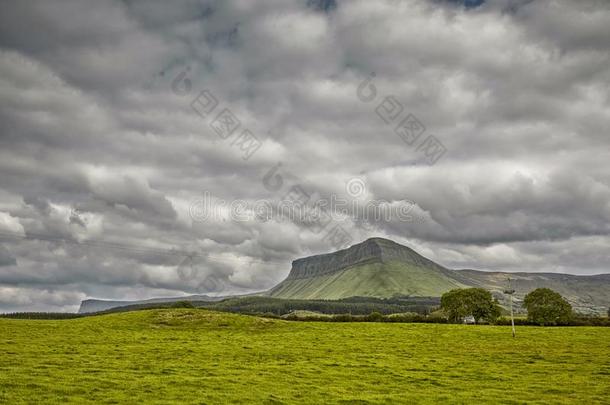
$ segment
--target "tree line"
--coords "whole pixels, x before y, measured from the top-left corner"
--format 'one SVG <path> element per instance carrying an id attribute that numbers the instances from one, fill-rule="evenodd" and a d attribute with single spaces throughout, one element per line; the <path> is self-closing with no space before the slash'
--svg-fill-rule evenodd
<path id="1" fill-rule="evenodd" d="M 411 297 L 398 295 L 390 298 L 354 297 L 338 300 L 295 300 L 256 296 L 229 298 L 218 302 L 196 301 L 140 304 L 116 308 L 100 312 L 87 314 L 59 313 L 22 313 L 0 314 L 0 317 L 24 319 L 68 319 L 99 315 L 109 313 L 161 308 L 197 308 L 302 321 L 347 322 L 414 322 L 437 323 L 462 323 L 466 317 L 472 316 L 475 323 L 487 323 L 501 325 L 509 324 L 511 321 L 501 316 L 503 311 L 498 302 L 489 291 L 481 288 L 453 289 L 440 298 L 430 297 Z M 523 304 L 527 311 L 527 319 L 515 318 L 515 325 L 539 325 L 610 326 L 610 308 L 608 318 L 579 315 L 573 312 L 571 306 L 560 294 L 547 288 L 538 288 L 525 296 Z M 304 316 L 299 311 L 309 311 Z"/>

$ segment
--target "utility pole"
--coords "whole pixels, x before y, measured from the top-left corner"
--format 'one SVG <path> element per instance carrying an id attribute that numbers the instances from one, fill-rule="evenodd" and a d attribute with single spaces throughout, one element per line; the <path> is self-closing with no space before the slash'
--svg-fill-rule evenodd
<path id="1" fill-rule="evenodd" d="M 515 290 L 511 288 L 511 280 L 509 276 L 508 278 L 508 287 L 504 292 L 504 293 L 509 295 L 510 305 L 511 324 L 512 328 L 512 335 L 514 339 L 516 334 L 515 329 L 514 321 L 513 304 L 513 295 L 515 292 Z"/>

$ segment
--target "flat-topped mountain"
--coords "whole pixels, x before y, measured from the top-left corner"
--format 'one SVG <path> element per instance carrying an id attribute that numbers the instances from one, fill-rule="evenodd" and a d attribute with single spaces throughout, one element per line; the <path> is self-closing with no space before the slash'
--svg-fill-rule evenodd
<path id="1" fill-rule="evenodd" d="M 415 266 L 421 266 L 443 271 L 445 269 L 432 261 L 422 256 L 410 248 L 399 244 L 391 240 L 380 238 L 370 238 L 363 242 L 352 246 L 346 249 L 331 253 L 319 255 L 299 259 L 292 261 L 292 269 L 287 279 L 300 279 L 335 273 L 351 266 L 373 263 L 388 263 L 394 261 L 398 261 L 411 264 Z"/>
<path id="2" fill-rule="evenodd" d="M 360 243 L 334 253 L 313 256 L 293 261 L 291 272 L 286 279 L 269 292 L 269 296 L 281 298 L 316 299 L 337 299 L 355 296 L 367 296 L 384 298 L 399 294 L 414 296 L 440 296 L 444 292 L 454 288 L 469 286 L 453 277 L 453 272 L 420 255 L 412 249 L 387 239 L 379 238 L 372 238 Z"/>
<path id="3" fill-rule="evenodd" d="M 509 277 L 516 292 L 515 297 L 518 304 L 529 291 L 539 287 L 547 287 L 558 291 L 580 312 L 589 312 L 604 313 L 610 305 L 610 274 L 590 276 L 581 276 L 553 273 L 519 273 L 491 272 L 472 270 L 450 270 L 422 256 L 410 248 L 387 239 L 379 238 L 372 238 L 363 242 L 333 253 L 311 256 L 293 261 L 291 270 L 287 278 L 268 292 L 271 297 L 297 299 L 338 299 L 356 296 L 367 296 L 385 298 L 395 295 L 422 296 L 438 297 L 448 290 L 456 288 L 481 287 L 490 290 L 501 302 L 505 302 L 506 297 L 503 293 Z"/>

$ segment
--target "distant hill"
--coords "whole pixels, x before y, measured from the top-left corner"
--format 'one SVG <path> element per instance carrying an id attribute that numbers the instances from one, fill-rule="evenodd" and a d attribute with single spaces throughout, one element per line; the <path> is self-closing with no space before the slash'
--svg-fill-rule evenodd
<path id="1" fill-rule="evenodd" d="M 336 252 L 294 260 L 290 274 L 286 279 L 269 291 L 268 295 L 278 298 L 301 299 L 339 299 L 354 296 L 367 296 L 385 298 L 396 295 L 421 296 L 439 296 L 453 288 L 481 287 L 490 290 L 505 305 L 507 297 L 502 292 L 506 288 L 508 276 L 512 278 L 516 302 L 519 303 L 528 292 L 539 287 L 547 287 L 559 292 L 581 313 L 604 313 L 610 305 L 610 274 L 591 276 L 581 276 L 552 273 L 515 273 L 489 272 L 473 270 L 451 270 L 439 265 L 417 253 L 412 249 L 387 239 L 373 238 Z"/>
<path id="2" fill-rule="evenodd" d="M 507 278 L 510 277 L 512 286 L 515 291 L 516 303 L 520 303 L 525 295 L 536 288 L 545 287 L 556 291 L 569 301 L 575 310 L 582 313 L 589 313 L 606 314 L 610 303 L 610 274 L 605 274 L 586 276 L 581 276 L 559 273 L 532 273 L 520 272 L 516 273 L 494 272 L 471 270 L 456 270 L 462 283 L 484 288 L 490 291 L 506 304 L 503 292 L 507 284 Z"/>
<path id="3" fill-rule="evenodd" d="M 143 300 L 125 301 L 104 300 L 96 299 L 88 299 L 82 301 L 78 313 L 88 313 L 105 311 L 114 308 L 127 306 L 131 306 L 151 304 L 172 302 L 185 301 L 219 301 L 226 297 L 212 297 L 205 295 L 189 295 L 191 296 L 156 298 Z"/>

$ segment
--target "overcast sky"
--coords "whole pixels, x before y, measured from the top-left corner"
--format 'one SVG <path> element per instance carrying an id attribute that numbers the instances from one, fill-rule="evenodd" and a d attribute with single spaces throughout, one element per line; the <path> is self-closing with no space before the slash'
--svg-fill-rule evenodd
<path id="1" fill-rule="evenodd" d="M 332 251 L 374 236 L 391 238 L 450 268 L 590 274 L 610 271 L 610 1 L 433 1 L 429 0 L 331 1 L 227 1 L 1 1 L 0 6 L 0 311 L 34 310 L 73 311 L 84 298 L 133 299 L 197 293 L 220 294 L 266 290 L 284 278 L 295 258 Z M 313 201 L 341 198 L 358 205 L 380 200 L 395 208 L 407 204 L 410 217 L 368 222 L 351 215 L 335 215 L 319 226 L 274 215 L 237 220 L 226 215 L 232 201 L 276 203 L 304 193 Z"/>

